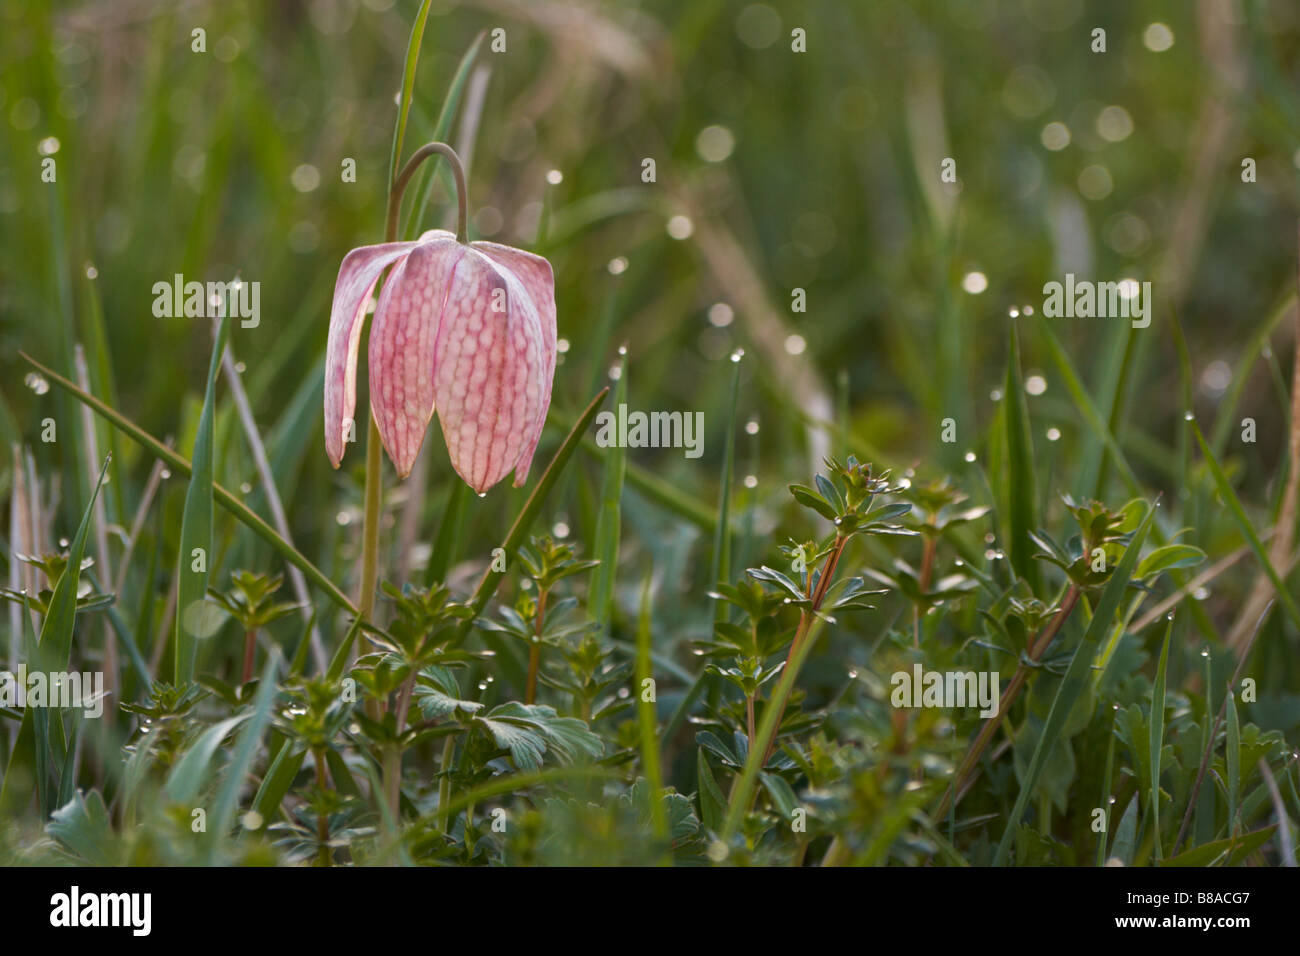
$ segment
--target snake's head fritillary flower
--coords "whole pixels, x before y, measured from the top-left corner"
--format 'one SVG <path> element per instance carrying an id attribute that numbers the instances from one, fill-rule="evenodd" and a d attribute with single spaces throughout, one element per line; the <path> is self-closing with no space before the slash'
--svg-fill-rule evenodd
<path id="1" fill-rule="evenodd" d="M 326 449 L 335 468 L 340 464 L 355 408 L 357 359 L 364 314 L 383 271 L 391 267 L 375 309 L 369 341 L 370 404 L 384 447 L 402 478 L 413 466 L 436 408 L 453 468 L 480 495 L 513 470 L 516 488 L 526 479 L 549 405 L 556 360 L 556 314 L 553 271 L 547 259 L 517 249 L 485 241 L 462 243 L 450 232 L 434 229 L 413 242 L 396 242 L 354 249 L 343 260 L 336 284 L 328 339 L 324 391 Z"/>

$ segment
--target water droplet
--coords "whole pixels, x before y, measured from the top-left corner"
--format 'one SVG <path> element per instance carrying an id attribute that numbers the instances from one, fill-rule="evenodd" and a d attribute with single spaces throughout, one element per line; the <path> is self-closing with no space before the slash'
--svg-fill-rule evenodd
<path id="1" fill-rule="evenodd" d="M 1205 601 L 1210 595 L 1210 590 L 1202 586 L 1196 588 L 1193 593 L 1194 599 L 1198 601 Z"/>
<path id="2" fill-rule="evenodd" d="M 547 182 L 552 185 L 559 185 L 564 179 L 563 173 L 557 169 L 551 169 L 546 175 Z"/>
<path id="3" fill-rule="evenodd" d="M 246 495 L 252 492 L 252 485 L 248 482 L 243 482 L 240 486 L 240 492 Z"/>
<path id="4" fill-rule="evenodd" d="M 834 519 L 834 525 L 838 527 L 842 524 L 842 519 L 838 517 Z"/>
<path id="5" fill-rule="evenodd" d="M 1022 307 L 1022 311 L 1023 315 L 1027 316 L 1031 316 L 1034 314 L 1034 310 L 1033 306 L 1027 304 Z"/>
<path id="6" fill-rule="evenodd" d="M 486 497 L 486 492 L 479 492 L 481 493 L 477 493 L 477 498 L 482 499 Z"/>
<path id="7" fill-rule="evenodd" d="M 990 544 L 994 543 L 996 539 L 994 534 L 991 532 L 987 532 L 984 537 L 984 541 L 986 544 Z"/>
<path id="8" fill-rule="evenodd" d="M 619 275 L 626 271 L 628 267 L 628 260 L 624 257 L 617 257 L 610 260 L 607 266 L 608 272 L 612 275 Z"/>
<path id="9" fill-rule="evenodd" d="M 855 669 L 851 669 L 847 672 L 849 679 L 856 679 L 858 676 L 858 671 Z"/>
<path id="10" fill-rule="evenodd" d="M 349 512 L 345 510 L 337 512 L 336 521 L 338 525 L 343 526 L 350 524 L 351 520 L 351 516 Z"/>
<path id="11" fill-rule="evenodd" d="M 1194 415 L 1192 411 L 1188 411 L 1184 413 L 1184 420 L 1189 422 L 1194 421 Z"/>
<path id="12" fill-rule="evenodd" d="M 564 521 L 558 521 L 553 526 L 552 530 L 554 537 L 562 539 L 567 537 L 570 532 L 570 527 Z"/>
<path id="13" fill-rule="evenodd" d="M 85 274 L 87 278 L 93 280 L 98 277 L 98 271 L 94 264 L 90 262 L 87 262 L 85 268 Z"/>
<path id="14" fill-rule="evenodd" d="M 992 549 L 986 549 L 984 556 L 987 561 L 992 561 L 997 559 L 997 552 Z"/>
<path id="15" fill-rule="evenodd" d="M 47 393 L 50 387 L 48 381 L 42 376 L 35 372 L 29 372 L 25 377 L 24 381 L 27 387 L 38 395 L 43 395 Z"/>
<path id="16" fill-rule="evenodd" d="M 1166 615 L 1166 620 L 1173 621 L 1175 618 L 1175 611 L 1171 609 Z"/>
<path id="17" fill-rule="evenodd" d="M 617 696 L 621 699 L 627 699 L 630 695 L 630 690 L 626 687 L 622 687 L 617 691 Z"/>
<path id="18" fill-rule="evenodd" d="M 738 363 L 743 358 L 744 354 L 743 348 L 738 348 L 731 353 L 730 360 L 734 363 Z"/>
<path id="19" fill-rule="evenodd" d="M 990 393 L 990 399 L 995 402 L 1000 402 L 1003 396 L 1002 390 L 994 388 Z"/>
<path id="20" fill-rule="evenodd" d="M 480 681 L 477 686 L 480 691 L 483 691 L 487 689 L 487 685 L 486 681 Z"/>
<path id="21" fill-rule="evenodd" d="M 1014 319 L 1014 318 L 1018 318 L 1020 314 L 1019 309 L 1012 307 L 1009 310 L 1009 316 Z"/>
<path id="22" fill-rule="evenodd" d="M 238 361 L 235 366 L 237 373 L 243 374 L 246 370 L 246 364 L 242 361 Z"/>
<path id="23" fill-rule="evenodd" d="M 745 487 L 752 489 L 757 487 L 758 483 L 757 477 L 753 475 L 746 475 L 743 482 Z"/>
<path id="24" fill-rule="evenodd" d="M 964 460 L 969 463 L 972 463 L 976 461 L 976 456 L 973 451 L 969 451 L 964 455 Z"/>
<path id="25" fill-rule="evenodd" d="M 619 345 L 617 352 L 619 356 L 627 356 L 628 350 L 626 343 Z"/>
<path id="26" fill-rule="evenodd" d="M 1061 437 L 1061 433 L 1059 429 L 1055 427 L 1049 427 L 1046 432 L 1046 436 L 1048 440 L 1053 442 L 1058 441 Z"/>
<path id="27" fill-rule="evenodd" d="M 1203 649 L 1201 652 L 1201 656 L 1204 658 L 1208 658 L 1210 655 L 1208 649 Z"/>
<path id="28" fill-rule="evenodd" d="M 69 548 L 70 541 L 65 537 L 61 537 L 58 541 L 58 546 L 63 549 Z"/>
<path id="29" fill-rule="evenodd" d="M 163 468 L 160 473 L 160 478 L 164 480 L 169 479 L 172 475 L 169 469 Z"/>
<path id="30" fill-rule="evenodd" d="M 1025 390 L 1028 394 L 1036 396 L 1041 395 L 1046 391 L 1048 384 L 1044 376 L 1036 374 L 1032 374 L 1025 379 Z"/>

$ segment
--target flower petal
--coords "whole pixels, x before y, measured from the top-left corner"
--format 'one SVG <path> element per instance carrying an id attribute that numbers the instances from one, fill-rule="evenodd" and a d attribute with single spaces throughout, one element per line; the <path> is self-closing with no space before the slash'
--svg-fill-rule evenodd
<path id="1" fill-rule="evenodd" d="M 441 320 L 434 369 L 436 403 L 452 466 L 476 492 L 482 494 L 512 470 L 534 442 L 545 411 L 543 374 L 548 366 L 543 324 L 536 305 L 520 279 L 510 270 L 498 265 L 472 246 L 456 267 Z"/>
<path id="2" fill-rule="evenodd" d="M 337 469 L 343 457 L 348 430 L 355 408 L 355 386 L 357 355 L 365 308 L 385 267 L 408 253 L 415 243 L 399 242 L 358 248 L 348 253 L 340 266 L 333 302 L 327 344 L 324 389 L 324 417 L 326 449 L 332 463 Z M 351 438 L 356 438 L 354 424 Z"/>
<path id="3" fill-rule="evenodd" d="M 541 325 L 544 364 L 542 371 L 543 384 L 541 410 L 532 428 L 529 440 L 516 464 L 513 486 L 519 487 L 524 484 L 544 425 L 546 414 L 550 404 L 557 352 L 557 313 L 554 295 L 554 276 L 551 264 L 544 258 L 522 250 L 490 242 L 475 242 L 470 245 L 513 273 L 519 280 L 535 308 Z"/>
<path id="4" fill-rule="evenodd" d="M 453 270 L 467 249 L 448 232 L 429 233 L 393 270 L 384 285 L 373 319 L 369 343 L 369 365 L 371 406 L 383 444 L 401 477 L 406 477 L 415 463 L 434 409 L 434 357 L 440 319 L 451 284 Z"/>

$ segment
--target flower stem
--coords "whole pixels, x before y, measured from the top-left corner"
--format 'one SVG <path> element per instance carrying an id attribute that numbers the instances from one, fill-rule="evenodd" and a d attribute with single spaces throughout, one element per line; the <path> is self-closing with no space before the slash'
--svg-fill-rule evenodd
<path id="1" fill-rule="evenodd" d="M 453 149 L 445 143 L 433 142 L 423 146 L 413 154 L 395 180 L 389 195 L 387 241 L 395 241 L 402 194 L 411 177 L 425 159 L 434 154 L 443 156 L 451 167 L 456 184 L 458 200 L 457 242 L 467 243 L 468 196 L 465 172 L 462 163 Z"/>

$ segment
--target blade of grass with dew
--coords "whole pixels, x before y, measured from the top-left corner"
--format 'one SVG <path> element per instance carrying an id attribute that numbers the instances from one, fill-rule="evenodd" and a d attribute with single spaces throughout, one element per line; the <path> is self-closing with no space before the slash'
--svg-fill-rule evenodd
<path id="1" fill-rule="evenodd" d="M 803 642 L 786 666 L 764 710 L 755 742 L 751 744 L 741 775 L 737 779 L 730 795 L 722 833 L 723 843 L 736 833 L 753 797 L 766 752 L 779 730 L 777 723 L 792 692 L 794 684 L 803 665 L 815 643 L 824 619 L 819 615 L 813 621 Z"/>
<path id="2" fill-rule="evenodd" d="M 1062 346 L 1045 319 L 1040 317 L 1039 328 L 1050 354 L 1075 405 L 1084 421 L 1104 444 L 1121 475 L 1130 494 L 1136 495 L 1140 493 L 1140 486 L 1125 456 L 1096 408 Z"/>
<path id="3" fill-rule="evenodd" d="M 993 861 L 994 866 L 1004 866 L 1015 833 L 1047 759 L 1059 741 L 1061 733 L 1076 702 L 1088 684 L 1088 677 L 1096 649 L 1119 606 L 1137 563 L 1142 545 L 1154 521 L 1158 502 L 1149 507 L 1145 517 L 1131 539 L 1122 559 L 1110 576 L 1083 637 L 1059 686 Z"/>
<path id="4" fill-rule="evenodd" d="M 1229 806 L 1228 819 L 1228 839 L 1235 837 L 1237 829 L 1241 779 L 1240 768 L 1240 730 L 1234 690 L 1230 687 L 1227 692 L 1226 709 L 1226 730 L 1225 753 L 1226 786 Z"/>
<path id="5" fill-rule="evenodd" d="M 430 555 L 426 572 L 426 585 L 431 586 L 445 581 L 449 569 L 459 551 L 468 500 L 468 487 L 463 481 L 453 481 Z"/>
<path id="6" fill-rule="evenodd" d="M 475 62 L 485 34 L 480 32 L 460 60 L 430 135 L 430 141 L 446 142 L 454 119 L 462 100 L 465 88 Z M 429 163 L 421 170 L 419 187 L 412 191 L 416 198 L 404 234 L 407 239 L 415 239 L 425 229 L 430 207 L 429 202 L 436 176 L 442 175 L 448 186 L 453 187 L 449 180 L 450 172 L 447 163 Z"/>
<path id="7" fill-rule="evenodd" d="M 389 193 L 399 170 L 404 143 L 405 134 L 413 96 L 413 91 L 422 39 L 432 0 L 423 0 L 416 14 L 409 37 L 403 68 L 403 80 L 399 96 L 399 114 L 395 126 L 389 168 Z"/>
<path id="8" fill-rule="evenodd" d="M 1109 834 L 1113 816 L 1112 809 L 1114 799 L 1111 793 L 1113 774 L 1116 735 L 1115 730 L 1115 715 L 1112 711 L 1108 737 L 1109 738 L 1100 807 L 1104 812 L 1105 828 L 1099 836 L 1096 858 L 1096 866 L 1100 867 L 1104 866 L 1106 858 L 1107 838 Z"/>
<path id="9" fill-rule="evenodd" d="M 667 822 L 660 797 L 663 786 L 659 753 L 659 744 L 656 734 L 656 706 L 654 693 L 647 694 L 647 690 L 654 687 L 651 659 L 652 632 L 651 621 L 651 575 L 648 571 L 643 582 L 637 631 L 636 676 L 636 692 L 638 696 L 638 718 L 643 769 L 650 787 L 650 813 L 652 829 L 656 842 L 666 844 L 668 833 Z"/>
<path id="10" fill-rule="evenodd" d="M 608 392 L 607 386 L 594 397 L 572 428 L 555 454 L 513 523 L 502 545 L 507 554 L 514 553 L 523 542 L 542 505 L 577 448 L 581 437 L 594 419 Z M 481 614 L 491 599 L 505 573 L 489 566 L 470 600 L 470 604 L 476 615 Z M 466 621 L 461 624 L 459 631 L 461 635 L 467 633 L 472 622 Z M 492 636 L 484 635 L 486 641 Z M 519 678 L 523 676 L 521 667 Z"/>
<path id="11" fill-rule="evenodd" d="M 256 831 L 262 832 L 269 826 L 304 763 L 307 752 L 305 748 L 297 749 L 286 743 L 280 749 L 263 779 L 253 800 L 252 809 L 258 816 L 260 821 Z"/>
<path id="12" fill-rule="evenodd" d="M 1157 860 L 1163 857 L 1159 816 L 1161 756 L 1164 736 L 1164 714 L 1169 646 L 1174 622 L 1170 619 L 1167 623 L 1152 693 L 1149 723 L 1150 730 L 1149 737 L 1151 774 L 1150 811 L 1154 837 L 1155 856 Z"/>
<path id="13" fill-rule="evenodd" d="M 1033 594 L 1039 592 L 1039 570 L 1030 536 L 1037 528 L 1034 508 L 1038 500 L 1034 456 L 1027 401 L 1020 365 L 1019 333 L 1013 323 L 1011 330 L 1010 345 L 1003 404 L 1004 408 L 1009 472 L 1007 510 L 1009 542 L 1006 553 L 1018 575 L 1027 581 Z"/>
<path id="14" fill-rule="evenodd" d="M 279 691 L 276 676 L 282 660 L 278 648 L 273 648 L 265 663 L 251 710 L 250 718 L 242 727 L 230 761 L 225 770 L 225 776 L 217 792 L 209 825 L 208 860 L 211 860 L 221 842 L 225 840 L 233 825 L 239 796 L 270 721 L 272 706 Z"/>
<path id="15" fill-rule="evenodd" d="M 214 447 L 213 425 L 216 400 L 216 383 L 228 334 L 229 309 L 225 309 L 218 326 L 209 369 L 204 401 L 194 445 L 193 468 L 183 510 L 180 537 L 177 604 L 175 620 L 175 684 L 184 684 L 193 680 L 196 661 L 198 634 L 191 631 L 205 604 L 209 576 L 208 563 L 213 560 L 213 471 Z"/>
<path id="16" fill-rule="evenodd" d="M 599 565 L 593 570 L 589 603 L 589 612 L 599 627 L 601 633 L 608 634 L 612 619 L 621 527 L 621 504 L 625 471 L 626 449 L 616 440 L 605 452 L 605 462 L 592 557 L 600 561 Z M 612 406 L 617 411 L 627 400 L 628 363 L 624 352 L 619 366 Z"/>
<path id="17" fill-rule="evenodd" d="M 97 481 L 68 552 L 67 564 L 53 590 L 48 609 L 32 655 L 33 671 L 51 673 L 67 671 L 70 658 L 77 608 L 77 595 L 86 543 L 93 518 L 94 503 L 103 486 L 109 463 L 107 457 L 100 469 Z M 0 815 L 18 812 L 30 797 L 32 783 L 42 787 L 47 775 L 38 768 L 49 766 L 44 762 L 49 759 L 48 718 L 60 719 L 45 708 L 26 707 L 0 790 Z M 43 726 L 38 730 L 35 719 L 39 712 Z M 41 813 L 48 809 L 42 804 Z"/>
<path id="18" fill-rule="evenodd" d="M 287 561 L 295 565 L 342 610 L 355 614 L 357 609 L 329 578 L 304 555 L 278 535 L 270 525 L 220 484 L 212 482 L 214 500 L 268 543 Z M 20 350 L 19 356 L 55 385 L 89 406 L 156 458 L 166 463 L 173 472 L 188 477 L 193 473 L 191 462 L 168 447 L 120 413 Z"/>
<path id="19" fill-rule="evenodd" d="M 709 583 L 711 587 L 721 583 L 728 583 L 730 578 L 731 537 L 730 532 L 730 506 L 734 469 L 735 434 L 741 359 L 738 352 L 732 355 L 733 370 L 724 443 L 724 457 L 718 497 L 718 518 L 715 530 Z M 715 620 L 724 621 L 728 616 L 728 602 L 718 600 L 715 604 Z"/>
<path id="20" fill-rule="evenodd" d="M 1193 419 L 1191 426 L 1219 493 L 1273 585 L 1280 601 L 1295 625 L 1300 628 L 1300 609 L 1297 605 L 1295 599 L 1274 567 L 1259 537 L 1249 520 L 1241 503 L 1201 431 L 1197 422 Z"/>

